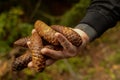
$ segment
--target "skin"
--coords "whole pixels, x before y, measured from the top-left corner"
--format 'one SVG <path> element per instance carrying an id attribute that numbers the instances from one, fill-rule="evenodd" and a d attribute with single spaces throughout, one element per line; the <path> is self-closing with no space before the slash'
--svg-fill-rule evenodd
<path id="1" fill-rule="evenodd" d="M 47 56 L 50 57 L 50 58 L 46 60 L 46 66 L 48 66 L 52 64 L 58 60 L 66 58 L 70 58 L 76 56 L 77 56 L 78 52 L 82 49 L 80 48 L 84 46 L 87 45 L 85 44 L 89 42 L 89 38 L 86 33 L 81 30 L 78 30 L 77 32 L 81 37 L 83 42 L 81 46 L 79 47 L 75 47 L 77 46 L 72 45 L 72 43 L 67 40 L 66 37 L 65 37 L 60 33 L 56 33 L 55 35 L 61 45 L 62 45 L 63 49 L 64 50 L 58 51 L 46 48 L 41 49 L 41 52 L 42 54 Z M 28 65 L 29 68 L 32 68 L 32 63 L 31 61 Z M 27 42 L 27 44 L 30 44 L 30 42 Z"/>

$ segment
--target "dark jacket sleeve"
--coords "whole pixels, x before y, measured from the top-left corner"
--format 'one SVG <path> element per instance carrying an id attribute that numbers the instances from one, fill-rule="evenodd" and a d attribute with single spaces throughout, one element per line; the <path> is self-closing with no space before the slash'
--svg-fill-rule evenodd
<path id="1" fill-rule="evenodd" d="M 95 30 L 96 34 L 94 34 L 94 38 L 98 37 L 107 30 L 107 29 L 112 27 L 116 25 L 117 21 L 120 20 L 120 0 L 92 0 L 90 5 L 85 16 L 81 21 L 80 24 L 87 24 L 88 26 L 84 29 L 83 30 L 90 35 L 90 30 L 88 30 L 89 28 L 87 30 L 87 27 L 91 27 L 92 30 Z M 80 26 L 77 26 L 77 28 L 80 28 Z"/>

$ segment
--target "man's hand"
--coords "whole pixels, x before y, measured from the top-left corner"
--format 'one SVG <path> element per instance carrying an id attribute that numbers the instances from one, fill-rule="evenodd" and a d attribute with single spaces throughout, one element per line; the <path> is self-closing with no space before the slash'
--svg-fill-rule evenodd
<path id="1" fill-rule="evenodd" d="M 80 30 L 74 30 L 81 36 L 83 43 L 80 47 L 77 47 L 73 45 L 73 44 L 66 39 L 66 37 L 65 37 L 60 33 L 56 33 L 55 35 L 59 42 L 63 48 L 63 50 L 58 51 L 47 48 L 43 48 L 41 51 L 42 54 L 49 57 L 50 58 L 46 60 L 46 66 L 48 66 L 52 64 L 56 61 L 61 59 L 73 57 L 77 55 L 80 51 L 81 47 L 82 46 L 86 45 L 86 44 L 89 40 L 88 36 L 87 35 L 87 34 Z M 28 67 L 32 67 L 32 63 L 31 61 L 28 65 Z"/>
<path id="2" fill-rule="evenodd" d="M 68 58 L 76 56 L 78 52 L 78 48 L 71 44 L 72 43 L 68 41 L 62 34 L 58 33 L 55 34 L 55 35 L 59 42 L 63 48 L 63 50 L 62 51 L 58 51 L 47 48 L 44 48 L 41 50 L 42 54 L 47 56 L 51 58 L 52 59 L 48 59 L 46 62 L 46 65 L 50 65 L 51 64 L 57 60 L 65 58 Z"/>

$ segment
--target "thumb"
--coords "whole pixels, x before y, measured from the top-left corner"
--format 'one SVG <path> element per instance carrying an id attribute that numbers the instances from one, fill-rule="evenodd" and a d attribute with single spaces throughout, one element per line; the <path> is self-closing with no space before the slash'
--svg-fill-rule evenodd
<path id="1" fill-rule="evenodd" d="M 32 61 L 28 63 L 28 68 L 33 68 L 33 64 Z"/>

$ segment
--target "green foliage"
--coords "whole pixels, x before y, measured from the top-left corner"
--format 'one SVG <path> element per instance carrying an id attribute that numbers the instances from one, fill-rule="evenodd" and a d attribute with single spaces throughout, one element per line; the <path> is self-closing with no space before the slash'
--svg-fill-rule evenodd
<path id="1" fill-rule="evenodd" d="M 23 13 L 22 9 L 19 7 L 15 7 L 17 8 L 11 8 L 9 11 L 1 13 L 0 16 L 0 44 L 1 42 L 0 49 L 0 53 L 4 53 L 9 51 L 12 46 L 14 41 L 20 37 L 25 36 L 27 36 L 30 32 L 32 28 L 31 24 L 22 22 L 22 19 L 21 21 L 20 17 Z"/>
<path id="2" fill-rule="evenodd" d="M 45 73 L 45 72 L 41 73 L 38 73 L 34 79 L 32 80 L 40 80 L 38 79 L 45 80 L 52 80 L 50 75 Z"/>
<path id="3" fill-rule="evenodd" d="M 115 64 L 120 64 L 120 50 L 118 50 L 118 52 L 117 50 L 115 54 L 108 57 L 108 60 Z"/>

